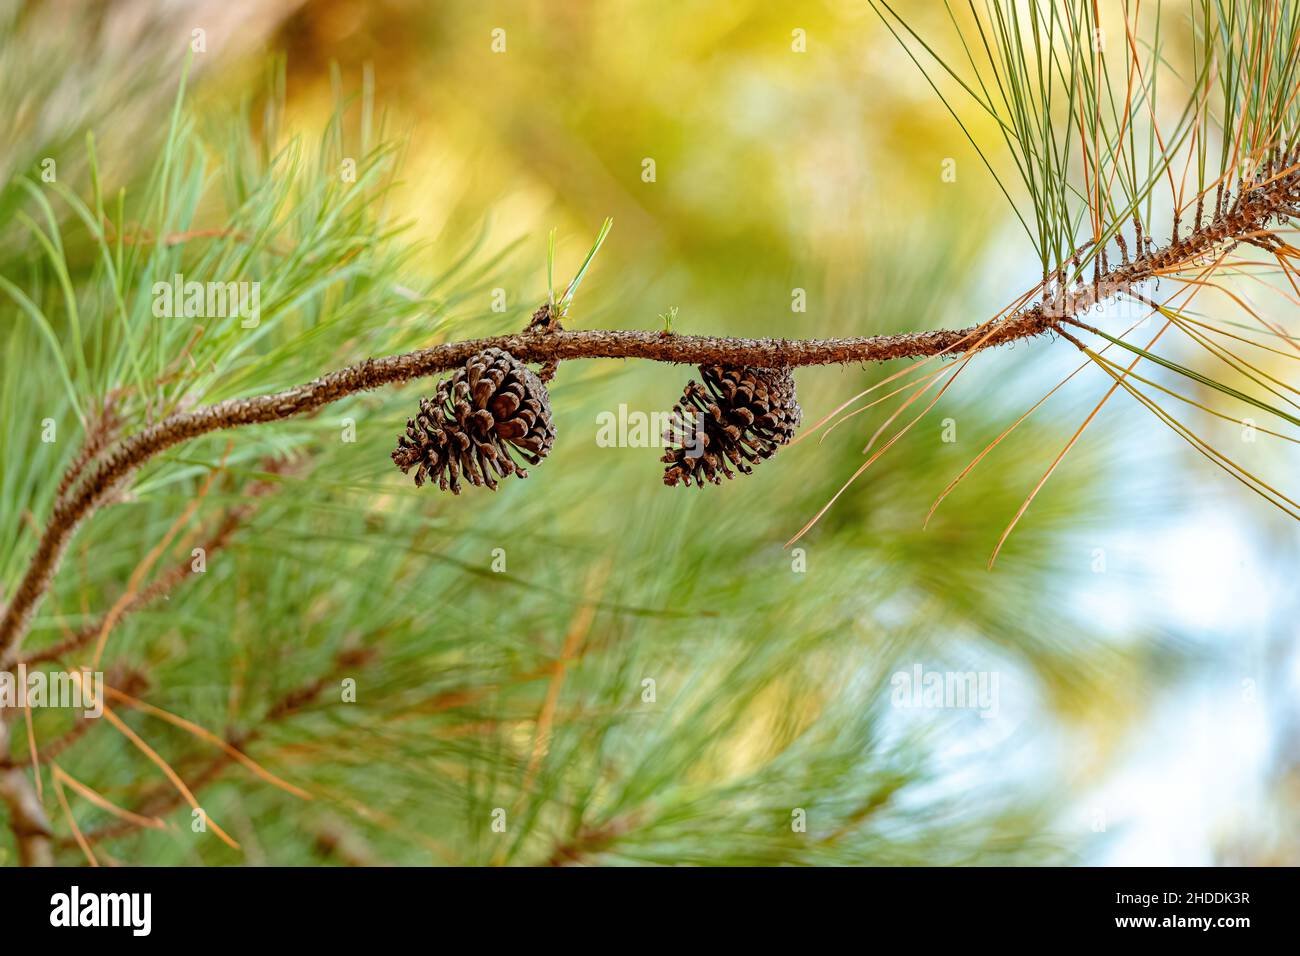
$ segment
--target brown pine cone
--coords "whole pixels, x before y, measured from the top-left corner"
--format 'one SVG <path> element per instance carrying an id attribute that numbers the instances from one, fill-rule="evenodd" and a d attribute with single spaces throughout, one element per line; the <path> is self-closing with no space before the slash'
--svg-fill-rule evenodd
<path id="1" fill-rule="evenodd" d="M 556 436 L 547 389 L 535 373 L 504 350 L 492 348 L 476 354 L 439 385 L 432 399 L 421 398 L 419 413 L 410 421 L 391 458 L 405 474 L 415 467 L 414 483 L 420 487 L 427 478 L 436 478 L 440 488 L 459 495 L 462 476 L 472 484 L 497 489 L 497 478 L 513 474 L 525 479 L 528 473 L 515 459 L 515 454 L 530 464 L 538 464 L 550 451 Z"/>
<path id="2" fill-rule="evenodd" d="M 664 476 L 665 485 L 721 483 L 722 477 L 734 478 L 733 467 L 742 474 L 752 473 L 752 464 L 770 457 L 792 438 L 802 418 L 790 369 L 738 368 L 708 365 L 699 368 L 704 384 L 689 381 L 681 402 L 673 408 L 673 419 L 664 439 L 678 447 L 670 448 L 661 460 L 667 464 Z"/>

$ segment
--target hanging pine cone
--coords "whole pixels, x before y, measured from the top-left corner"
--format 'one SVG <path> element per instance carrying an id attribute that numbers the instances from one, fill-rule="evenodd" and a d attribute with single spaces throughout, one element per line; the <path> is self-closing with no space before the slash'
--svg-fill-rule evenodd
<path id="1" fill-rule="evenodd" d="M 699 368 L 704 383 L 688 382 L 681 402 L 673 408 L 671 425 L 664 437 L 669 443 L 679 446 L 668 450 L 661 460 L 667 464 L 663 480 L 669 487 L 682 482 L 703 487 L 706 481 L 720 485 L 723 477 L 734 478 L 730 465 L 744 475 L 752 472 L 751 464 L 772 457 L 779 447 L 790 442 L 803 416 L 796 395 L 794 380 L 790 370 L 706 365 Z"/>
<path id="2" fill-rule="evenodd" d="M 405 435 L 401 436 L 391 458 L 405 474 L 415 467 L 414 483 L 420 487 L 427 478 L 436 479 L 440 488 L 459 495 L 462 476 L 472 484 L 497 489 L 497 479 L 513 474 L 526 479 L 527 471 L 514 459 L 516 454 L 529 464 L 538 464 L 551 450 L 555 437 L 548 391 L 536 374 L 504 350 L 490 348 L 476 354 L 448 378 L 440 382 L 433 399 L 421 398 L 419 413 L 408 422 Z"/>

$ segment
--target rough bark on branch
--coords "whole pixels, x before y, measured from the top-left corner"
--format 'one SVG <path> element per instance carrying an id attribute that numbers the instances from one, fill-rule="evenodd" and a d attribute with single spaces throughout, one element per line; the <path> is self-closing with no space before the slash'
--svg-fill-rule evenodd
<path id="1" fill-rule="evenodd" d="M 671 335 L 640 331 L 538 331 L 444 344 L 380 359 L 368 359 L 293 388 L 252 397 L 234 399 L 172 415 L 116 443 L 87 468 L 81 478 L 58 500 L 27 570 L 0 622 L 0 668 L 14 662 L 17 644 L 46 589 L 77 526 L 145 461 L 177 444 L 214 431 L 269 422 L 302 415 L 353 394 L 434 374 L 463 364 L 471 355 L 490 347 L 504 349 L 522 361 L 533 363 L 574 359 L 635 358 L 671 363 L 754 365 L 772 367 L 860 363 L 961 352 L 975 345 L 985 348 L 1049 331 L 1058 321 L 1041 309 L 1033 309 L 991 327 L 884 336 L 815 340 L 749 339 Z"/>

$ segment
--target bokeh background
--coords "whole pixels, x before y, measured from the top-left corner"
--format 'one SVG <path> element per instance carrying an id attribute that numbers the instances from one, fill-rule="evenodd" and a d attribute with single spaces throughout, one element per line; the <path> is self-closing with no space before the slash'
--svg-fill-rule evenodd
<path id="1" fill-rule="evenodd" d="M 992 572 L 985 565 L 1002 529 L 1106 386 L 1088 370 L 1005 441 L 921 528 L 930 503 L 979 450 L 1078 364 L 1072 349 L 1043 340 L 982 355 L 925 419 L 864 475 L 803 541 L 803 568 L 782 544 L 848 479 L 889 406 L 788 449 L 745 479 L 701 491 L 663 488 L 655 449 L 598 446 L 601 412 L 668 410 L 690 372 L 646 363 L 588 362 L 562 367 L 552 389 L 560 441 L 528 481 L 456 499 L 408 487 L 386 455 L 425 383 L 354 401 L 310 421 L 184 447 L 141 478 L 133 496 L 85 529 L 31 640 L 51 643 L 111 599 L 225 449 L 229 466 L 199 512 L 242 500 L 267 454 L 297 452 L 304 461 L 196 582 L 120 625 L 113 639 L 146 700 L 222 733 L 316 798 L 302 802 L 234 766 L 209 775 L 202 747 L 173 725 L 142 724 L 242 848 L 195 843 L 184 808 L 165 807 L 156 771 L 125 743 L 70 749 L 63 766 L 116 802 L 180 821 L 180 831 L 113 833 L 95 846 L 119 862 L 423 863 L 558 862 L 1296 864 L 1300 652 L 1294 624 L 1295 531 L 1176 441 L 1127 397 L 1115 396 L 1032 505 Z M 557 274 L 573 273 L 606 215 L 616 223 L 578 295 L 568 326 L 657 329 L 675 308 L 675 332 L 805 338 L 975 325 L 1033 282 L 1039 265 L 966 138 L 866 2 L 377 2 L 123 4 L 94 13 L 58 3 L 9 10 L 0 81 L 16 103 L 3 160 L 11 177 L 57 150 L 68 187 L 86 196 L 84 131 L 93 130 L 105 180 L 139 190 L 161 150 L 192 30 L 206 30 L 206 50 L 194 57 L 185 109 L 204 144 L 189 227 L 220 227 L 231 203 L 204 198 L 239 153 L 223 123 L 244 113 L 261 142 L 277 131 L 322 131 L 345 99 L 335 146 L 347 157 L 385 140 L 398 145 L 383 214 L 410 225 L 391 239 L 408 299 L 391 296 L 387 271 L 346 305 L 349 287 L 288 304 L 252 357 L 221 355 L 239 375 L 198 381 L 177 402 L 278 388 L 375 351 L 517 329 L 546 294 L 546 234 L 557 231 Z M 891 707 L 890 675 L 923 669 L 997 673 L 998 713 Z M 282 723 L 266 719 L 284 694 L 357 649 L 358 704 L 348 710 L 324 693 Z M 849 367 L 797 372 L 807 422 L 897 369 Z M 20 511 L 41 515 L 41 493 L 8 465 L 5 588 L 35 541 Z M 9 187 L 3 275 L 43 289 L 41 260 L 12 221 L 28 200 Z M 7 418 L 62 396 L 11 363 L 4 389 Z M 942 13 L 921 2 L 897 5 L 922 34 Z M 116 821 L 86 803 L 74 810 L 89 832 Z M 504 841 L 488 825 L 499 806 L 516 822 Z M 810 835 L 790 832 L 791 809 L 807 809 Z M 36 334 L 17 333 L 9 348 L 40 353 Z M 356 443 L 336 440 L 343 415 L 356 421 Z M 10 436 L 6 463 L 35 439 Z"/>

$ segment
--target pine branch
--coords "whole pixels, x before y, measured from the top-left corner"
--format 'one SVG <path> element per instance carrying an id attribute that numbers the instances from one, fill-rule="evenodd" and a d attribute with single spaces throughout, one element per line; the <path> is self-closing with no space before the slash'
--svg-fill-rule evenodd
<path id="1" fill-rule="evenodd" d="M 1156 277 L 1178 272 L 1227 247 L 1269 236 L 1269 223 L 1296 215 L 1300 203 L 1300 166 L 1293 151 L 1280 161 L 1281 170 L 1259 185 L 1244 185 L 1233 202 L 1220 202 L 1218 214 L 1184 238 L 1157 251 L 1138 252 L 1132 260 L 1104 272 L 1098 270 L 1090 284 L 1056 289 L 1031 308 L 984 325 L 959 329 L 869 337 L 799 340 L 682 336 L 655 332 L 603 330 L 571 331 L 553 327 L 531 327 L 519 334 L 449 343 L 348 366 L 291 389 L 245 398 L 232 399 L 187 412 L 178 412 L 122 440 L 102 454 L 75 487 L 58 500 L 26 572 L 0 623 L 0 668 L 12 662 L 35 608 L 49 587 L 73 532 L 122 482 L 150 458 L 182 442 L 215 431 L 293 418 L 360 392 L 420 378 L 461 365 L 473 355 L 487 348 L 504 349 L 520 361 L 543 364 L 574 359 L 633 358 L 669 363 L 786 368 L 800 366 L 860 363 L 973 352 L 1054 331 L 1061 321 Z"/>
<path id="2" fill-rule="evenodd" d="M 191 411 L 174 414 L 115 444 L 56 505 L 25 574 L 0 623 L 0 667 L 11 663 L 36 605 L 47 590 L 73 532 L 130 475 L 152 457 L 180 443 L 211 432 L 287 419 L 302 415 L 359 392 L 424 377 L 459 366 L 476 353 L 488 348 L 504 349 L 522 361 L 537 363 L 572 359 L 637 358 L 670 363 L 742 365 L 773 367 L 861 363 L 959 352 L 977 346 L 981 349 L 1048 332 L 1059 321 L 1042 310 L 1031 310 L 993 326 L 886 336 L 815 340 L 746 339 L 699 336 L 662 336 L 654 332 L 597 330 L 591 331 L 538 331 L 450 343 L 349 366 L 290 389 L 248 398 L 232 399 Z"/>
<path id="3" fill-rule="evenodd" d="M 10 758 L 8 742 L 10 731 L 9 715 L 0 715 L 0 799 L 8 805 L 10 828 L 19 847 L 20 861 L 25 865 L 51 865 L 52 858 L 49 846 L 50 832 L 49 824 L 31 781 L 26 778 L 26 764 Z M 146 607 L 166 595 L 192 573 L 189 561 L 168 571 L 133 598 L 122 610 L 124 614 Z M 89 643 L 101 632 L 104 622 L 100 619 L 57 644 L 24 658 L 24 664 L 31 665 L 59 659 Z M 210 556 L 224 546 L 255 510 L 253 503 L 245 503 L 225 511 L 216 529 L 203 546 Z M 38 764 L 51 760 L 78 741 L 91 727 L 94 721 L 81 717 L 73 728 L 41 750 L 35 759 Z M 103 442 L 89 437 L 85 446 L 65 475 L 61 490 L 72 485 L 76 477 L 102 446 Z M 276 489 L 276 484 L 265 480 L 255 483 L 248 493 L 250 497 L 260 497 Z M 91 432 L 100 436 L 111 420 L 111 407 L 106 405 L 105 412 Z M 283 475 L 289 468 L 283 463 L 271 461 L 264 464 L 266 470 Z"/>
<path id="4" fill-rule="evenodd" d="M 271 494 L 280 487 L 278 483 L 260 479 L 244 491 L 246 501 L 225 511 L 211 534 L 199 546 L 208 558 L 222 550 L 256 510 L 252 500 Z M 150 606 L 167 596 L 177 587 L 193 575 L 192 562 L 187 559 L 173 566 L 131 597 L 120 609 L 117 620 L 126 615 Z M 63 640 L 22 657 L 22 662 L 29 666 L 62 659 L 92 642 L 103 631 L 107 615 L 102 615 L 91 623 L 70 634 Z M 288 468 L 284 463 L 270 460 L 263 463 L 263 469 L 277 475 L 287 474 Z"/>
<path id="5" fill-rule="evenodd" d="M 65 473 L 56 490 L 56 499 L 63 496 L 81 475 L 86 467 L 107 447 L 122 424 L 114 410 L 114 399 L 111 395 L 103 404 L 100 411 L 89 421 L 81 450 Z"/>

